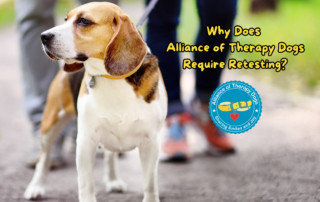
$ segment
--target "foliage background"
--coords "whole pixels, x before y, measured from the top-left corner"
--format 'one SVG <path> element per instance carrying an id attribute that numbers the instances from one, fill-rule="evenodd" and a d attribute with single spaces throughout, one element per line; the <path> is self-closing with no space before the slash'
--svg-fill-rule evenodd
<path id="1" fill-rule="evenodd" d="M 248 74 L 258 78 L 259 80 L 273 84 L 292 91 L 313 94 L 320 92 L 320 85 L 319 81 L 320 75 L 320 61 L 319 57 L 320 38 L 320 0 L 278 0 L 277 11 L 268 11 L 256 14 L 250 14 L 250 1 L 246 0 L 239 0 L 238 5 L 238 13 L 236 18 L 235 25 L 240 25 L 245 28 L 256 27 L 261 27 L 261 36 L 242 36 L 234 37 L 232 41 L 239 41 L 242 45 L 247 44 L 276 45 L 276 50 L 278 42 L 283 41 L 289 45 L 300 44 L 305 44 L 305 52 L 295 56 L 291 53 L 277 53 L 277 51 L 271 56 L 263 56 L 259 53 L 232 53 L 228 56 L 240 60 L 246 59 L 249 60 L 254 60 L 269 59 L 269 61 L 278 61 L 285 56 L 289 61 L 286 66 L 286 70 L 277 73 L 273 70 L 230 70 L 233 71 L 239 71 L 244 74 Z M 194 44 L 199 25 L 196 4 L 196 0 L 182 0 L 183 4 L 181 15 L 181 21 L 178 33 L 179 41 L 189 44 Z M 2 0 L 0 3 L 0 28 L 14 23 L 14 0 Z M 77 5 L 71 0 L 58 0 L 56 12 L 57 15 L 65 15 L 68 11 Z M 122 3 L 144 3 L 140 0 L 123 0 Z M 145 30 L 144 26 L 141 30 Z"/>

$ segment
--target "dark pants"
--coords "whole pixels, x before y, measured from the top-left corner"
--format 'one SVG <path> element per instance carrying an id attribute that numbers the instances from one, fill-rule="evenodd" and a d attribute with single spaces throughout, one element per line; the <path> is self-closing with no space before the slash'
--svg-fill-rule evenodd
<path id="1" fill-rule="evenodd" d="M 155 7 L 150 14 L 147 26 L 147 43 L 153 54 L 157 56 L 166 87 L 169 101 L 168 111 L 168 115 L 185 111 L 184 110 L 180 96 L 180 69 L 183 69 L 180 66 L 179 53 L 170 51 L 171 52 L 165 52 L 170 42 L 177 43 L 177 27 L 179 23 L 179 19 L 181 4 L 181 0 L 159 0 Z M 197 0 L 197 6 L 200 19 L 200 28 L 195 45 L 209 45 L 211 50 L 215 46 L 220 46 L 221 43 L 226 43 L 225 48 L 223 52 L 215 52 L 211 51 L 207 52 L 195 52 L 194 58 L 196 62 L 225 61 L 229 50 L 228 45 L 231 40 L 232 32 L 226 40 L 224 35 L 208 36 L 207 31 L 207 26 L 219 26 L 223 29 L 229 29 L 233 30 L 233 24 L 236 13 L 237 0 Z M 208 103 L 212 93 L 220 83 L 220 77 L 222 69 L 219 68 L 215 69 L 206 69 L 202 73 L 200 69 L 196 69 L 196 94 L 201 102 Z"/>

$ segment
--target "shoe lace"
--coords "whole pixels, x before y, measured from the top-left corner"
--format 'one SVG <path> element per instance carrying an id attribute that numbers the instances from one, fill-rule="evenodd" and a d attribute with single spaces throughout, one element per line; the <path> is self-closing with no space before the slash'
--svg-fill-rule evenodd
<path id="1" fill-rule="evenodd" d="M 186 138 L 186 135 L 184 127 L 179 123 L 172 123 L 169 128 L 169 132 L 170 138 L 171 138 L 176 141 L 183 140 Z"/>

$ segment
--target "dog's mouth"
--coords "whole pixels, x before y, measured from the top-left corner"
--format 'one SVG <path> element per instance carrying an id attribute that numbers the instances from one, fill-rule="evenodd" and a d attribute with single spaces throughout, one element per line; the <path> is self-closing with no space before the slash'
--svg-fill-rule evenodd
<path id="1" fill-rule="evenodd" d="M 64 59 L 65 61 L 69 60 L 74 61 L 78 61 L 83 62 L 87 60 L 88 58 L 85 54 L 79 53 L 81 54 L 77 54 L 77 56 L 73 58 L 63 58 L 54 54 L 50 51 L 49 50 L 47 46 L 46 45 L 42 45 L 44 51 L 49 58 L 55 61 L 56 61 L 60 59 Z M 73 63 L 72 61 L 71 63 Z"/>
<path id="2" fill-rule="evenodd" d="M 58 60 L 58 58 L 53 55 L 53 54 L 46 50 L 46 54 L 53 60 Z"/>
<path id="3" fill-rule="evenodd" d="M 44 51 L 49 58 L 56 61 L 57 60 L 61 59 L 60 58 L 52 53 L 52 52 L 49 51 L 46 45 L 43 45 L 43 47 Z"/>

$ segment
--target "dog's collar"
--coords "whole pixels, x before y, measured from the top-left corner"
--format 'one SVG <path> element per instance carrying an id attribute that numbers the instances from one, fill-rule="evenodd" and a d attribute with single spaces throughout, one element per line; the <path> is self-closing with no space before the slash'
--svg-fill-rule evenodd
<path id="1" fill-rule="evenodd" d="M 142 65 L 138 65 L 134 70 L 124 75 L 119 76 L 105 75 L 93 75 L 89 74 L 92 78 L 95 77 L 100 76 L 108 79 L 117 80 L 129 77 L 130 76 L 137 72 L 137 71 L 140 67 Z M 95 82 L 93 81 L 92 80 L 93 84 L 92 84 L 93 86 Z"/>
<path id="2" fill-rule="evenodd" d="M 127 74 L 120 76 L 103 75 L 98 75 L 101 76 L 108 79 L 117 80 L 121 79 L 126 78 L 134 74 L 140 67 L 139 65 L 138 67 L 137 67 L 132 71 Z M 95 77 L 97 76 L 89 75 L 92 77 L 89 83 L 89 87 L 92 88 L 94 87 L 96 82 L 95 81 Z"/>

